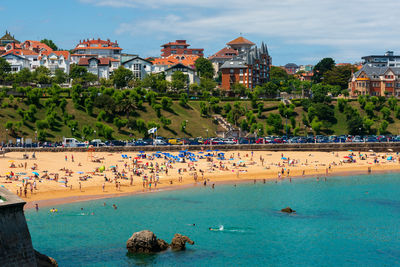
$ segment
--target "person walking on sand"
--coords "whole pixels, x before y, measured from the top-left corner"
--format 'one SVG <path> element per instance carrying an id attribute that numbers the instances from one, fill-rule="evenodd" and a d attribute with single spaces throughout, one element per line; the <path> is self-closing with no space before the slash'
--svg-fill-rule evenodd
<path id="1" fill-rule="evenodd" d="M 72 162 L 74 162 L 74 157 L 72 153 L 71 158 Z"/>
<path id="2" fill-rule="evenodd" d="M 35 204 L 35 209 L 37 213 L 39 209 L 39 208 L 38 204 Z"/>
<path id="3" fill-rule="evenodd" d="M 103 193 L 105 190 L 105 183 L 103 183 L 102 188 Z"/>
<path id="4" fill-rule="evenodd" d="M 82 186 L 80 181 L 79 184 L 79 190 L 82 191 Z"/>
<path id="5" fill-rule="evenodd" d="M 131 175 L 130 178 L 130 186 L 134 185 L 133 184 L 133 175 Z"/>
<path id="6" fill-rule="evenodd" d="M 67 163 L 68 158 L 67 154 L 66 156 L 65 154 L 65 160 Z"/>

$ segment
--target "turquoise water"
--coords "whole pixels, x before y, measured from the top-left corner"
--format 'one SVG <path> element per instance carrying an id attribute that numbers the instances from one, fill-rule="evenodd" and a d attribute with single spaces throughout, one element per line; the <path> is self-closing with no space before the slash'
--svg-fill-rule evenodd
<path id="1" fill-rule="evenodd" d="M 36 212 L 32 210 L 25 211 L 34 246 L 39 251 L 55 258 L 61 266 L 242 266 L 390 266 L 400 265 L 400 233 L 399 229 L 400 211 L 400 174 L 395 174 L 329 178 L 326 182 L 313 179 L 295 180 L 291 182 L 246 184 L 217 186 L 214 190 L 200 186 L 186 190 L 172 191 L 58 206 L 59 214 L 50 214 L 47 208 Z M 175 233 L 185 234 L 195 241 L 195 246 L 188 245 L 187 251 L 175 253 L 169 251 L 151 256 L 128 256 L 126 252 L 126 241 L 134 232 L 149 229 L 156 233 L 158 237 L 170 242 Z M 291 215 L 283 214 L 278 211 L 287 206 L 293 207 L 298 213 Z M 208 231 L 209 227 L 221 229 L 221 231 Z M 119 207 L 116 211 L 111 207 L 114 203 Z"/>

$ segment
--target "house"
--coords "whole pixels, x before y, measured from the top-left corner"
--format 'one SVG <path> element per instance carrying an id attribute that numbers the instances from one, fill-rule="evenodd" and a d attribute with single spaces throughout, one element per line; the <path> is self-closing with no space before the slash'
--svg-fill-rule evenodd
<path id="1" fill-rule="evenodd" d="M 196 55 L 185 55 L 179 54 L 181 55 L 170 55 L 166 57 L 156 58 L 153 59 L 152 64 L 153 62 L 153 67 L 152 72 L 157 73 L 162 72 L 169 68 L 178 64 L 182 64 L 193 69 L 195 69 L 195 61 L 200 57 Z"/>
<path id="2" fill-rule="evenodd" d="M 381 96 L 400 96 L 400 68 L 396 67 L 373 67 L 366 63 L 361 69 L 354 73 L 352 75 L 349 81 L 349 89 L 352 96 L 362 95 Z"/>
<path id="3" fill-rule="evenodd" d="M 126 57 L 126 60 L 121 62 L 121 65 L 128 69 L 132 71 L 135 78 L 142 79 L 147 75 L 151 73 L 153 64 L 149 61 L 141 58 L 138 56 L 133 56 L 130 58 Z"/>
<path id="4" fill-rule="evenodd" d="M 57 69 L 59 69 L 63 71 L 69 75 L 71 59 L 70 58 L 70 53 L 67 51 L 55 51 L 47 52 L 47 51 L 41 53 L 40 62 L 40 66 L 44 66 L 50 70 L 53 75 Z"/>
<path id="5" fill-rule="evenodd" d="M 5 35 L 3 35 L 0 39 L 0 45 L 1 47 L 5 47 L 7 44 L 14 43 L 18 44 L 20 43 L 19 41 L 15 39 L 13 35 L 11 35 L 11 33 L 6 30 Z"/>
<path id="6" fill-rule="evenodd" d="M 268 82 L 270 78 L 269 76 L 272 59 L 269 55 L 267 47 L 262 41 L 261 47 L 257 48 L 253 43 L 242 37 L 240 37 L 228 43 L 230 47 L 238 51 L 238 55 L 227 61 L 220 67 L 222 78 L 221 88 L 227 91 L 231 90 L 232 85 L 236 83 L 238 84 L 242 84 L 247 88 L 254 88 L 258 85 Z"/>
<path id="7" fill-rule="evenodd" d="M 200 81 L 199 77 L 196 75 L 196 71 L 194 69 L 187 66 L 181 63 L 179 63 L 175 65 L 168 68 L 164 71 L 166 80 L 171 82 L 172 80 L 172 74 L 177 71 L 181 71 L 182 72 L 186 75 L 188 76 L 188 80 L 189 84 L 199 83 Z"/>
<path id="8" fill-rule="evenodd" d="M 227 61 L 238 55 L 239 53 L 238 51 L 234 49 L 229 47 L 225 47 L 213 55 L 208 58 L 212 63 L 217 76 L 221 66 Z"/>
<path id="9" fill-rule="evenodd" d="M 28 59 L 23 56 L 12 53 L 8 53 L 1 56 L 2 57 L 10 64 L 11 68 L 11 72 L 14 73 L 18 72 L 24 68 L 30 68 L 30 64 Z"/>
<path id="10" fill-rule="evenodd" d="M 174 42 L 169 42 L 160 46 L 162 47 L 161 52 L 162 52 L 161 57 L 167 57 L 171 55 L 181 54 L 182 55 L 196 55 L 203 58 L 204 54 L 203 53 L 204 49 L 200 48 L 188 48 L 190 45 L 186 43 L 186 40 L 177 40 Z"/>
<path id="11" fill-rule="evenodd" d="M 394 51 L 388 51 L 383 55 L 373 55 L 362 57 L 363 61 L 364 59 L 363 65 L 367 65 L 371 67 L 400 67 L 400 56 L 394 55 Z"/>
<path id="12" fill-rule="evenodd" d="M 286 64 L 283 68 L 287 73 L 287 74 L 292 75 L 296 73 L 299 69 L 299 66 L 294 63 L 290 63 Z"/>
<path id="13" fill-rule="evenodd" d="M 39 54 L 33 51 L 24 49 L 12 49 L 3 54 L 4 55 L 12 54 L 20 56 L 25 58 L 28 59 L 29 63 L 28 69 L 33 70 L 40 66 L 40 62 L 38 58 L 39 56 Z M 9 45 L 15 47 L 11 44 L 9 44 Z"/>
<path id="14" fill-rule="evenodd" d="M 73 54 L 71 55 L 71 59 L 74 63 L 78 63 L 81 58 L 89 57 L 88 58 L 95 56 L 99 58 L 112 58 L 116 60 L 120 61 L 121 54 L 122 48 L 119 47 L 117 41 L 113 42 L 109 40 L 101 40 L 100 38 L 94 39 L 81 40 L 76 46 L 73 50 Z"/>
<path id="15" fill-rule="evenodd" d="M 108 58 L 104 58 L 100 57 L 101 58 L 95 57 L 84 57 L 79 59 L 78 65 L 81 66 L 86 67 L 89 73 L 95 74 L 98 78 L 102 78 L 109 79 L 110 77 L 112 61 Z"/>

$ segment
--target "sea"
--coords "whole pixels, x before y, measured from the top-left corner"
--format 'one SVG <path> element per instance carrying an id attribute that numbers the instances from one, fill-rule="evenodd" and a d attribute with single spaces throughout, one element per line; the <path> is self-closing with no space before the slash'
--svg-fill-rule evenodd
<path id="1" fill-rule="evenodd" d="M 61 267 L 66 266 L 400 266 L 400 173 L 339 177 L 298 179 L 279 181 L 217 185 L 214 189 L 200 185 L 189 189 L 168 191 L 54 206 L 59 211 L 51 214 L 50 207 L 42 207 L 37 213 L 33 208 L 25 212 L 34 247 L 39 251 L 56 259 Z M 178 252 L 168 251 L 151 255 L 131 255 L 127 253 L 126 242 L 133 233 L 142 230 L 151 230 L 160 238 L 170 242 L 176 232 L 190 237 L 196 244 L 188 245 L 186 251 Z M 289 206 L 297 212 L 290 214 L 281 213 L 281 209 Z"/>

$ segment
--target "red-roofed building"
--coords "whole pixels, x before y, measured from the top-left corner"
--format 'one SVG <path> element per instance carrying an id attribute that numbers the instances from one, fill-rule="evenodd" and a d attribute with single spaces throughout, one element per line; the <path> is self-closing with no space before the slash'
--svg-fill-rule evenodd
<path id="1" fill-rule="evenodd" d="M 196 48 L 188 48 L 190 45 L 186 43 L 186 40 L 177 40 L 174 42 L 170 42 L 162 45 L 161 48 L 162 46 L 161 53 L 162 51 L 161 57 L 166 57 L 172 55 L 196 55 L 203 58 L 204 54 L 203 53 L 204 49 Z"/>
<path id="2" fill-rule="evenodd" d="M 182 55 L 172 55 L 165 57 L 159 58 L 155 58 L 152 60 L 153 66 L 153 71 L 157 73 L 162 72 L 171 67 L 180 63 L 181 64 L 185 66 L 190 68 L 195 69 L 195 61 L 200 57 L 196 55 L 184 55 L 180 54 Z"/>
<path id="3" fill-rule="evenodd" d="M 99 38 L 97 39 L 93 39 L 81 40 L 74 49 L 71 57 L 73 62 L 78 63 L 81 58 L 87 57 L 91 57 L 95 56 L 99 58 L 113 58 L 117 60 L 120 60 L 122 48 L 119 47 L 117 41 L 113 42 L 109 40 L 102 40 Z"/>
<path id="4" fill-rule="evenodd" d="M 62 70 L 66 73 L 68 74 L 70 69 L 70 53 L 67 51 L 46 51 L 41 53 L 40 59 L 40 63 L 41 65 L 46 67 L 50 70 L 53 75 L 57 69 L 61 69 Z"/>
<path id="5" fill-rule="evenodd" d="M 106 57 L 98 57 L 95 56 L 91 57 L 83 57 L 79 59 L 78 65 L 81 66 L 86 67 L 88 71 L 89 72 L 101 78 L 109 79 L 110 77 L 111 72 L 115 69 L 120 65 L 120 61 L 118 59 Z"/>

